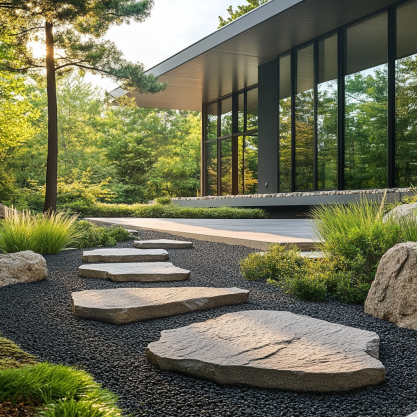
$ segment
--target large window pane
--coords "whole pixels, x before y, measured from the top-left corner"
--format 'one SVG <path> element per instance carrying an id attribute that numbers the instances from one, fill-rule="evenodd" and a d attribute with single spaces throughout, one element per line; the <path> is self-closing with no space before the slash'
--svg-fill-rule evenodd
<path id="1" fill-rule="evenodd" d="M 214 195 L 212 196 L 218 195 L 217 190 L 217 158 L 218 160 L 217 153 L 217 140 L 206 143 L 206 195 Z"/>
<path id="2" fill-rule="evenodd" d="M 247 131 L 258 129 L 258 88 L 253 88 L 255 89 L 248 90 L 247 93 Z"/>
<path id="3" fill-rule="evenodd" d="M 232 179 L 233 175 L 232 170 L 232 138 L 228 139 L 220 140 L 221 148 L 221 195 L 233 195 L 232 186 Z"/>
<path id="4" fill-rule="evenodd" d="M 338 115 L 338 65 L 337 34 L 319 42 L 318 63 L 319 67 L 317 115 L 317 160 L 318 190 L 337 189 L 337 169 Z"/>
<path id="5" fill-rule="evenodd" d="M 314 187 L 314 44 L 307 47 L 298 51 L 297 56 L 297 83 L 296 106 L 296 112 L 295 116 L 296 122 L 296 133 L 295 137 L 296 149 L 296 161 L 295 165 L 296 173 L 296 190 L 312 190 Z"/>
<path id="6" fill-rule="evenodd" d="M 279 59 L 279 192 L 289 192 L 291 189 L 291 59 L 289 55 Z"/>
<path id="7" fill-rule="evenodd" d="M 417 19 L 417 2 L 412 2 L 397 9 L 397 50 L 396 73 L 396 185 L 402 187 L 417 186 L 417 41 L 417 27 L 416 23 Z"/>
<path id="8" fill-rule="evenodd" d="M 218 109 L 217 102 L 216 102 L 209 104 L 207 107 L 207 133 L 206 140 L 209 140 L 217 138 L 217 127 L 218 113 Z"/>
<path id="9" fill-rule="evenodd" d="M 240 136 L 238 139 L 238 193 L 242 195 L 245 194 L 256 194 L 258 187 L 258 135 L 252 135 L 250 136 Z"/>
<path id="10" fill-rule="evenodd" d="M 347 47 L 346 108 L 345 159 L 345 185 L 346 189 L 381 188 L 386 187 L 387 171 L 387 106 L 388 84 L 387 71 L 388 15 L 385 13 L 347 29 Z"/>
<path id="11" fill-rule="evenodd" d="M 232 97 L 228 97 L 230 98 L 223 99 L 221 102 L 221 136 L 225 136 L 231 134 L 232 132 Z"/>
<path id="12" fill-rule="evenodd" d="M 238 132 L 244 132 L 245 128 L 244 126 L 245 124 L 244 104 L 245 102 L 245 95 L 246 94 L 242 93 L 238 95 L 238 113 L 237 117 L 238 123 Z"/>

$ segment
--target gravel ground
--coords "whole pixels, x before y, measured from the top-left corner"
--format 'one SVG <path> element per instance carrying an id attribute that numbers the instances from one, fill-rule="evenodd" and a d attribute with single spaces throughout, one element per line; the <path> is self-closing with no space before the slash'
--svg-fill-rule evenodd
<path id="1" fill-rule="evenodd" d="M 65 251 L 58 255 L 46 256 L 49 270 L 48 280 L 37 283 L 16 285 L 0 288 L 0 332 L 30 353 L 46 361 L 80 366 L 91 372 L 98 381 L 121 397 L 120 406 L 129 413 L 154 417 L 208 416 L 212 417 L 339 416 L 393 416 L 404 417 L 417 409 L 417 331 L 398 328 L 394 325 L 364 314 L 362 307 L 343 304 L 338 302 L 312 303 L 296 300 L 261 282 L 246 282 L 239 275 L 238 261 L 252 251 L 248 248 L 194 240 L 195 249 L 169 250 L 171 261 L 176 265 L 193 271 L 189 282 L 157 284 L 118 283 L 79 277 L 78 268 L 81 264 L 81 250 Z M 147 363 L 144 350 L 148 344 L 159 339 L 161 330 L 176 328 L 207 320 L 226 313 L 250 309 L 285 310 L 378 333 L 381 339 L 380 358 L 387 370 L 387 380 L 382 384 L 339 394 L 306 394 L 244 387 L 220 386 L 215 383 L 178 374 L 162 372 Z M 185 286 L 200 286 L 239 287 L 251 290 L 249 304 L 228 307 L 117 327 L 113 325 L 80 319 L 73 316 L 70 308 L 71 292 L 92 289 L 102 289 L 126 287 Z M 151 231 L 141 231 L 141 239 L 168 238 L 173 236 Z M 132 241 L 117 245 L 121 247 L 132 247 Z"/>

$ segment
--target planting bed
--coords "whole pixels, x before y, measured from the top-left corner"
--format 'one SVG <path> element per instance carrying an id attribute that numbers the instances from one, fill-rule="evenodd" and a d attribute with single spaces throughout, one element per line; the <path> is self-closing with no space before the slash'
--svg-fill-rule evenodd
<path id="1" fill-rule="evenodd" d="M 174 265 L 191 271 L 191 280 L 182 282 L 146 283 L 131 282 L 119 283 L 77 276 L 81 263 L 82 250 L 65 251 L 58 255 L 46 256 L 49 272 L 47 281 L 0 288 L 0 333 L 18 344 L 26 351 L 50 362 L 82 366 L 107 388 L 120 395 L 120 406 L 137 416 L 144 414 L 149 417 L 242 416 L 252 417 L 301 416 L 404 417 L 417 409 L 417 331 L 401 328 L 365 314 L 362 307 L 343 304 L 339 302 L 311 303 L 297 300 L 262 282 L 248 282 L 240 278 L 238 260 L 247 255 L 252 249 L 194 240 L 194 248 L 169 250 L 170 260 Z M 158 370 L 148 363 L 145 356 L 145 349 L 149 343 L 159 340 L 161 331 L 186 326 L 225 314 L 251 309 L 283 310 L 353 327 L 376 332 L 381 338 L 380 359 L 387 369 L 387 380 L 381 384 L 338 394 L 315 394 L 219 385 L 213 382 Z M 250 291 L 249 303 L 120 326 L 81 319 L 71 313 L 71 292 L 91 289 L 177 287 L 184 286 L 239 287 Z M 140 239 L 173 238 L 170 235 L 149 231 L 140 231 Z M 131 242 L 118 243 L 117 247 L 133 247 Z"/>

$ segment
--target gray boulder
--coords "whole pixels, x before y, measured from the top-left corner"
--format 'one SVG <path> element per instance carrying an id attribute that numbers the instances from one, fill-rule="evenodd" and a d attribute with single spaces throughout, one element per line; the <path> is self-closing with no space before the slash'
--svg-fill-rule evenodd
<path id="1" fill-rule="evenodd" d="M 373 282 L 365 303 L 365 312 L 376 317 L 392 322 L 399 326 L 417 330 L 417 242 L 407 242 L 396 245 L 385 253 L 380 262 L 375 279 Z"/>
<path id="2" fill-rule="evenodd" d="M 11 253 L 13 254 L 0 255 L 0 287 L 12 284 L 36 282 L 47 278 L 47 268 L 45 259 L 42 255 L 29 251 L 22 251 L 24 252 Z"/>
<path id="3" fill-rule="evenodd" d="M 385 215 L 383 219 L 384 222 L 391 218 L 396 219 L 400 219 L 403 217 L 408 216 L 412 216 L 417 217 L 415 213 L 417 210 L 417 203 L 412 203 L 414 204 L 404 204 L 396 207 Z"/>

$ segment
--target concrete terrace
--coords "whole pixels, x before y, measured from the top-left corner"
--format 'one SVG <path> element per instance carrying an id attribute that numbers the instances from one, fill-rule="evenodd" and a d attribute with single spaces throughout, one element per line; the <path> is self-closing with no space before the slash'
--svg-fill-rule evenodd
<path id="1" fill-rule="evenodd" d="M 277 243 L 282 245 L 293 244 L 306 251 L 312 250 L 314 242 L 310 220 L 300 219 L 175 219 L 131 218 L 88 218 L 87 220 L 99 223 L 119 225 L 129 229 L 141 230 L 145 229 L 165 232 L 174 235 L 201 240 L 244 246 L 262 250 L 266 249 L 268 244 Z"/>

